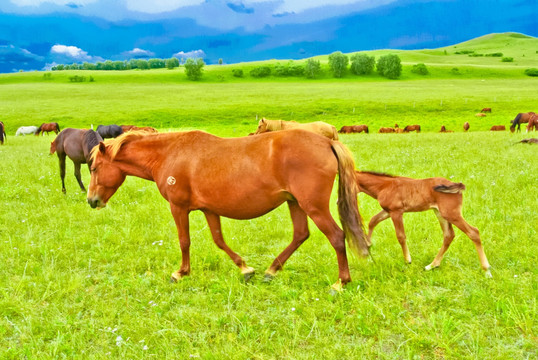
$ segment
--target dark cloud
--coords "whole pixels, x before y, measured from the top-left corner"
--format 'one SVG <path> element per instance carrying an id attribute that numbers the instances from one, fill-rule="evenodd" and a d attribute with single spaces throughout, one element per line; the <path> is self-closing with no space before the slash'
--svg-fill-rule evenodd
<path id="1" fill-rule="evenodd" d="M 254 13 L 254 8 L 248 8 L 242 3 L 237 4 L 229 2 L 225 4 L 229 7 L 229 8 L 238 13 L 241 13 L 250 14 Z"/>

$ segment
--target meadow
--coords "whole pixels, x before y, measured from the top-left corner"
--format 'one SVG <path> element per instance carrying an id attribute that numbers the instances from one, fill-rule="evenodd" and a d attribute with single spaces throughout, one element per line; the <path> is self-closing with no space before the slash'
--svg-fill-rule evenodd
<path id="1" fill-rule="evenodd" d="M 0 112 L 8 133 L 7 143 L 0 147 L 0 264 L 0 359 L 90 358 L 257 359 L 532 359 L 538 357 L 537 276 L 536 146 L 517 142 L 534 134 L 487 131 L 493 125 L 508 124 L 518 112 L 535 111 L 537 80 L 521 74 L 525 66 L 458 66 L 466 76 L 449 76 L 451 64 L 431 65 L 432 74 L 428 79 L 412 75 L 405 66 L 402 80 L 390 81 L 374 77 L 334 79 L 236 79 L 227 77 L 231 67 L 209 67 L 201 82 L 190 82 L 178 71 L 163 70 L 92 73 L 96 82 L 69 83 L 70 72 L 55 73 L 47 80 L 42 72 L 0 75 Z M 405 214 L 404 221 L 413 264 L 405 264 L 390 220 L 382 223 L 374 230 L 372 256 L 366 261 L 349 256 L 352 281 L 341 294 L 329 292 L 338 274 L 334 250 L 312 222 L 311 235 L 270 284 L 263 281 L 263 272 L 292 239 L 292 229 L 286 205 L 252 221 L 222 220 L 226 243 L 258 271 L 255 277 L 246 284 L 233 262 L 214 244 L 202 213 L 190 213 L 192 275 L 175 284 L 168 283 L 170 273 L 179 268 L 180 254 L 175 225 L 167 204 L 152 182 L 129 177 L 103 210 L 90 209 L 74 178 L 72 162 L 67 161 L 66 194 L 62 194 L 57 157 L 48 155 L 53 135 L 14 137 L 17 127 L 55 121 L 63 128 L 115 123 L 153 126 L 162 131 L 201 129 L 225 137 L 243 136 L 256 129 L 256 116 L 304 121 L 324 120 L 337 126 L 366 123 L 373 133 L 340 136 L 354 154 L 357 168 L 419 178 L 441 176 L 465 184 L 463 217 L 480 230 L 484 249 L 492 266 L 493 279 L 485 278 L 472 242 L 459 230 L 439 269 L 424 271 L 442 245 L 442 232 L 433 212 Z M 421 134 L 377 134 L 377 127 L 421 123 Z M 375 201 L 361 193 L 358 204 L 365 223 L 381 209 Z M 474 117 L 484 106 L 494 110 L 484 118 Z M 89 171 L 82 167 L 83 183 L 89 185 Z M 438 134 L 441 124 L 455 133 Z M 468 120 L 472 127 L 464 134 L 462 126 Z M 331 210 L 336 219 L 336 193 Z"/>

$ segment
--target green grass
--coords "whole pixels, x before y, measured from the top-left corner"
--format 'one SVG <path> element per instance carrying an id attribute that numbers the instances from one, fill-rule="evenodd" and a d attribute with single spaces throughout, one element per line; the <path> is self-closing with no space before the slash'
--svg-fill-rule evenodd
<path id="1" fill-rule="evenodd" d="M 389 81 L 377 77 L 311 80 L 292 78 L 236 79 L 229 75 L 232 67 L 209 67 L 201 82 L 190 82 L 178 71 L 93 72 L 95 83 L 69 83 L 69 72 L 54 73 L 49 81 L 40 72 L 0 75 L 0 111 L 8 133 L 7 143 L 0 147 L 0 196 L 3 200 L 0 221 L 0 359 L 90 358 L 257 359 L 348 359 L 352 358 L 411 359 L 536 359 L 538 344 L 536 263 L 538 222 L 536 211 L 536 146 L 516 143 L 530 134 L 490 133 L 489 126 L 508 123 L 518 112 L 535 110 L 536 79 L 522 75 L 523 65 L 499 65 L 469 66 L 447 63 L 429 67 L 432 74 L 425 78 L 412 75 L 408 66 L 401 80 Z M 202 129 L 221 136 L 242 136 L 256 129 L 256 116 L 307 121 L 324 120 L 337 126 L 366 123 L 374 134 L 342 135 L 340 140 L 352 150 L 358 168 L 414 177 L 442 176 L 465 184 L 463 216 L 480 230 L 484 248 L 492 267 L 493 279 L 485 278 L 472 242 L 456 229 L 456 237 L 439 270 L 424 272 L 442 244 L 442 232 L 433 212 L 405 214 L 404 221 L 413 263 L 406 266 L 391 223 L 387 220 L 375 228 L 371 260 L 350 259 L 352 281 L 340 295 L 328 292 L 337 275 L 336 255 L 327 240 L 312 223 L 311 236 L 291 258 L 271 284 L 262 282 L 262 273 L 290 242 L 293 228 L 285 205 L 262 217 L 248 221 L 222 220 L 225 241 L 258 271 L 251 283 L 245 285 L 235 265 L 212 241 L 202 213 L 190 214 L 192 275 L 176 284 L 168 283 L 169 275 L 180 266 L 180 254 L 175 225 L 167 204 L 152 182 L 129 177 L 103 210 L 91 210 L 75 180 L 71 161 L 67 162 L 66 195 L 61 193 L 57 156 L 48 156 L 51 136 L 13 137 L 17 127 L 55 121 L 63 128 L 115 123 L 156 126 L 160 131 Z M 422 134 L 376 134 L 378 126 L 422 124 Z M 380 210 L 378 203 L 362 194 L 359 208 L 366 222 Z M 485 106 L 494 110 L 483 119 L 473 116 Z M 488 61 L 492 59 L 447 55 L 453 59 Z M 88 168 L 82 167 L 83 183 L 89 184 Z M 461 76 L 448 75 L 454 65 L 460 68 Z M 438 134 L 441 124 L 456 133 Z M 471 122 L 470 133 L 462 133 L 463 122 Z M 331 210 L 337 218 L 335 193 Z"/>

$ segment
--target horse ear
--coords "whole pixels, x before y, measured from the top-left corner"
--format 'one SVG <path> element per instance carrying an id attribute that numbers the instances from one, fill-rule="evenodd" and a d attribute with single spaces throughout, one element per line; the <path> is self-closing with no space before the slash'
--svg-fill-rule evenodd
<path id="1" fill-rule="evenodd" d="M 107 153 L 106 152 L 106 147 L 104 143 L 105 142 L 100 142 L 99 145 L 99 151 L 103 154 Z"/>

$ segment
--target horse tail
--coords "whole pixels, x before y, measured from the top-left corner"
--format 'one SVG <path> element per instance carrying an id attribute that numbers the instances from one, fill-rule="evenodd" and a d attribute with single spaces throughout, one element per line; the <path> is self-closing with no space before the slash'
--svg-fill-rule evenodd
<path id="1" fill-rule="evenodd" d="M 452 194 L 461 194 L 463 190 L 467 189 L 463 183 L 453 183 L 449 185 L 439 185 L 434 187 L 433 189 L 438 192 Z"/>
<path id="2" fill-rule="evenodd" d="M 61 131 L 60 127 L 58 123 L 55 123 L 56 127 L 57 127 L 57 131 L 60 132 Z"/>
<path id="3" fill-rule="evenodd" d="M 359 212 L 358 205 L 358 188 L 355 176 L 355 166 L 352 154 L 344 145 L 336 141 L 332 141 L 332 148 L 338 162 L 339 184 L 338 189 L 338 199 L 337 203 L 340 220 L 344 231 L 347 242 L 353 252 L 359 256 L 367 256 L 369 253 L 369 246 L 364 232 L 362 218 Z"/>
<path id="4" fill-rule="evenodd" d="M 369 129 L 367 125 L 365 128 L 365 132 L 368 133 L 369 133 Z"/>

